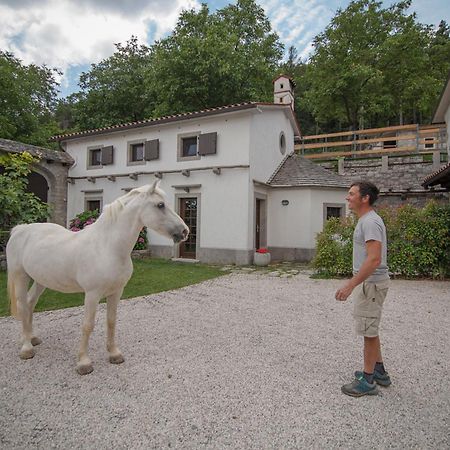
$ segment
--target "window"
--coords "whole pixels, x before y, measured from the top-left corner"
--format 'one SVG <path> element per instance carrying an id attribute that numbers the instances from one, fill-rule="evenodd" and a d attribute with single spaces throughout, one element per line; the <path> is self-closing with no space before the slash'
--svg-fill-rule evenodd
<path id="1" fill-rule="evenodd" d="M 339 218 L 344 217 L 345 213 L 345 204 L 333 203 L 324 203 L 323 206 L 323 224 L 325 224 L 327 220 L 331 219 L 332 218 Z"/>
<path id="2" fill-rule="evenodd" d="M 281 83 L 280 86 L 281 89 L 285 88 L 284 87 L 283 83 Z"/>
<path id="3" fill-rule="evenodd" d="M 283 130 L 280 134 L 279 139 L 279 148 L 282 155 L 284 155 L 286 150 L 286 141 L 285 136 Z"/>
<path id="4" fill-rule="evenodd" d="M 326 214 L 326 218 L 327 220 L 331 218 L 340 218 L 342 209 L 341 207 L 332 207 L 328 206 L 327 209 Z"/>
<path id="5" fill-rule="evenodd" d="M 179 134 L 177 138 L 177 161 L 195 160 L 200 159 L 199 148 L 199 143 L 198 141 L 200 133 L 187 133 Z"/>
<path id="6" fill-rule="evenodd" d="M 141 165 L 145 164 L 145 160 L 144 156 L 145 152 L 145 140 L 140 139 L 134 141 L 128 142 L 127 147 L 128 147 L 127 154 L 127 166 L 137 165 Z"/>
<path id="7" fill-rule="evenodd" d="M 89 152 L 89 165 L 92 166 L 100 166 L 101 164 L 101 149 L 99 148 L 97 149 L 91 149 Z"/>
<path id="8" fill-rule="evenodd" d="M 100 211 L 101 207 L 101 200 L 99 199 L 95 200 L 91 199 L 90 200 L 86 200 L 86 210 L 88 211 L 92 211 L 96 210 Z"/>
<path id="9" fill-rule="evenodd" d="M 188 157 L 197 156 L 197 136 L 193 137 L 182 138 L 182 157 Z"/>
<path id="10" fill-rule="evenodd" d="M 135 144 L 131 144 L 130 147 L 130 161 L 132 162 L 143 161 L 144 157 L 144 144 L 142 143 L 137 143 Z"/>
<path id="11" fill-rule="evenodd" d="M 103 197 L 102 199 L 103 190 L 98 190 L 94 191 L 84 191 L 85 195 L 84 204 L 84 210 L 87 211 L 92 211 L 97 210 L 100 212 L 102 211 L 103 203 Z"/>
<path id="12" fill-rule="evenodd" d="M 107 146 L 96 146 L 88 147 L 87 152 L 87 169 L 98 169 L 102 168 L 107 165 L 112 165 L 114 162 L 114 147 L 111 145 Z"/>

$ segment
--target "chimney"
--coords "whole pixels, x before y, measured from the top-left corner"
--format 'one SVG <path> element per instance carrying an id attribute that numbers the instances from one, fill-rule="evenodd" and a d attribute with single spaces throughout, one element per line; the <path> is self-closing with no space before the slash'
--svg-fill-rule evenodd
<path id="1" fill-rule="evenodd" d="M 274 104 L 289 104 L 294 111 L 294 93 L 295 83 L 292 78 L 286 75 L 282 74 L 273 80 L 274 88 Z"/>

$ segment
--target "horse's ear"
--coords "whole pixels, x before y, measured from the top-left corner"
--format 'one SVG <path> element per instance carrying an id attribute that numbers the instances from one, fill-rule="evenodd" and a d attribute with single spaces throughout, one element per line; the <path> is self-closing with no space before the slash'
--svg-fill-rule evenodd
<path id="1" fill-rule="evenodd" d="M 159 186 L 160 181 L 161 180 L 157 179 L 150 185 L 148 191 L 147 190 L 148 195 L 150 195 L 154 193 L 155 189 Z"/>

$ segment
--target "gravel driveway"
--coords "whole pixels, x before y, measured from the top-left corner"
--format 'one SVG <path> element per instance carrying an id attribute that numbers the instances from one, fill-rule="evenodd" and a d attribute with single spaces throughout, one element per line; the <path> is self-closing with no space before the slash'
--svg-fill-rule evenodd
<path id="1" fill-rule="evenodd" d="M 450 448 L 450 346 L 450 282 L 393 281 L 385 307 L 383 330 L 385 361 L 394 383 L 378 396 L 355 399 L 341 394 L 340 385 L 351 380 L 353 371 L 361 368 L 361 340 L 352 334 L 351 302 L 340 304 L 333 299 L 340 282 L 335 280 L 312 280 L 305 274 L 283 279 L 259 274 L 230 274 L 194 286 L 121 302 L 118 317 L 118 343 L 126 359 L 124 364 L 116 366 L 108 363 L 105 347 L 105 306 L 101 305 L 90 346 L 95 372 L 82 378 L 75 371 L 75 360 L 80 334 L 82 307 L 35 314 L 35 330 L 43 340 L 34 359 L 25 362 L 18 358 L 18 322 L 10 318 L 0 318 L 0 390 L 0 445 L 1 449 L 60 448 L 82 449 L 175 448 L 428 448 Z"/>

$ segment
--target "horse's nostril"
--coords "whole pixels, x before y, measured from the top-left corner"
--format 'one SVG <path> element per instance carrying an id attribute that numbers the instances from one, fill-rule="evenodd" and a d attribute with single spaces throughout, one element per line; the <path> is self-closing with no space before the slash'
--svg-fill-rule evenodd
<path id="1" fill-rule="evenodd" d="M 188 229 L 184 229 L 182 233 L 184 239 L 185 238 L 188 236 L 189 232 L 189 231 Z"/>

